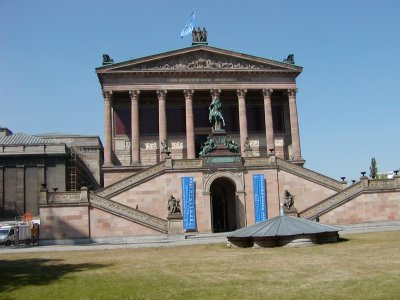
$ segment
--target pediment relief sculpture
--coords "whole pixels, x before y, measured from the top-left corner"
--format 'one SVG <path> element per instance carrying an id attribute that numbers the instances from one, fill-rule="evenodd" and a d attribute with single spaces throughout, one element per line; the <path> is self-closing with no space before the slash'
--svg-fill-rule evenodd
<path id="1" fill-rule="evenodd" d="M 249 70 L 247 69 L 259 70 L 282 69 L 276 66 L 254 62 L 247 60 L 229 56 L 217 55 L 216 54 L 200 52 L 201 53 L 197 53 L 162 59 L 152 62 L 142 63 L 124 68 L 126 70 L 183 70 L 214 69 Z"/>

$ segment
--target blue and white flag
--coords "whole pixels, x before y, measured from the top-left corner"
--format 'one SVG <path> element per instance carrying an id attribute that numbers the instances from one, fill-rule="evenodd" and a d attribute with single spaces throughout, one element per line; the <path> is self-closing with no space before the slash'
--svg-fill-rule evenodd
<path id="1" fill-rule="evenodd" d="M 192 33 L 193 28 L 195 28 L 195 10 L 194 8 L 189 19 L 186 23 L 184 27 L 181 32 L 181 38 L 182 38 L 187 35 Z"/>

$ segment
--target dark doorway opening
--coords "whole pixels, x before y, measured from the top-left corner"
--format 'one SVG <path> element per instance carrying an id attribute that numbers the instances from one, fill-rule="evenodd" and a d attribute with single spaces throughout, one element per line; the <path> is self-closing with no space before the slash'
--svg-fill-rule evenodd
<path id="1" fill-rule="evenodd" d="M 218 178 L 211 184 L 210 191 L 211 211 L 212 231 L 215 233 L 220 232 L 233 231 L 237 229 L 236 208 L 236 194 L 235 196 L 236 189 L 234 184 L 229 179 L 225 178 Z"/>

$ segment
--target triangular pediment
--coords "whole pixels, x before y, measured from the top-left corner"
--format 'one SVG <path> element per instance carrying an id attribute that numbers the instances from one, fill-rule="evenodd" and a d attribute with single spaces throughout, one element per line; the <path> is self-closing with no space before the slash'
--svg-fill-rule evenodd
<path id="1" fill-rule="evenodd" d="M 243 54 L 227 50 L 220 49 L 207 46 L 201 46 L 197 47 L 192 47 L 169 52 L 123 62 L 110 65 L 96 69 L 98 73 L 155 71 L 176 72 L 180 72 L 201 70 L 205 71 L 209 70 L 244 71 L 250 70 L 257 71 L 282 71 L 300 73 L 302 68 L 295 65 Z"/>

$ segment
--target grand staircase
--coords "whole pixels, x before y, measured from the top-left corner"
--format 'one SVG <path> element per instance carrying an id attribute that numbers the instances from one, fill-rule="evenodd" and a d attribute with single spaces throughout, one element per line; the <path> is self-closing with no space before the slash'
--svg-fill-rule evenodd
<path id="1" fill-rule="evenodd" d="M 170 169 L 186 169 L 193 168 L 198 169 L 202 167 L 202 160 L 196 159 L 194 160 L 174 160 L 164 161 L 141 171 L 99 190 L 90 193 L 90 203 L 97 208 L 136 223 L 155 230 L 162 233 L 168 233 L 168 222 L 155 216 L 146 213 L 114 201 L 111 198 L 144 182 L 161 175 Z M 365 179 L 344 189 L 343 182 L 338 181 L 318 173 L 279 158 L 271 161 L 267 158 L 261 158 L 253 159 L 251 158 L 244 161 L 244 166 L 267 165 L 278 167 L 278 168 L 294 175 L 316 183 L 336 191 L 337 193 L 315 204 L 299 213 L 300 217 L 310 219 L 314 219 L 344 204 L 364 192 L 369 191 L 387 189 L 391 190 L 397 188 L 395 180 L 371 180 Z"/>
<path id="2" fill-rule="evenodd" d="M 285 171 L 305 179 L 316 183 L 334 190 L 338 192 L 343 189 L 341 182 L 308 169 L 294 164 L 279 158 L 276 158 L 276 165 L 281 169 Z"/>
<path id="3" fill-rule="evenodd" d="M 96 191 L 95 194 L 104 197 L 112 197 L 121 193 L 133 187 L 138 185 L 143 182 L 160 175 L 164 172 L 166 168 L 165 165 L 165 161 L 160 163 L 143 170 L 117 182 L 106 187 Z"/>
<path id="4" fill-rule="evenodd" d="M 299 213 L 299 217 L 310 219 L 316 219 L 316 217 L 322 215 L 347 202 L 362 192 L 363 189 L 362 182 L 357 182 L 359 183 L 354 184 L 347 188 L 333 195 L 310 207 Z"/>
<path id="5" fill-rule="evenodd" d="M 167 221 L 152 215 L 143 212 L 138 210 L 106 198 L 100 196 L 95 193 L 90 193 L 90 202 L 93 207 L 97 208 L 128 220 L 134 222 L 162 233 L 168 233 L 168 226 Z"/>
<path id="6" fill-rule="evenodd" d="M 378 179 L 370 180 L 365 177 L 365 178 L 343 190 L 325 199 L 306 209 L 299 213 L 300 217 L 306 218 L 311 220 L 328 212 L 344 204 L 353 199 L 359 195 L 365 193 L 369 193 L 386 191 L 391 192 L 395 191 L 399 191 L 400 187 L 396 180 L 397 179 Z"/>

